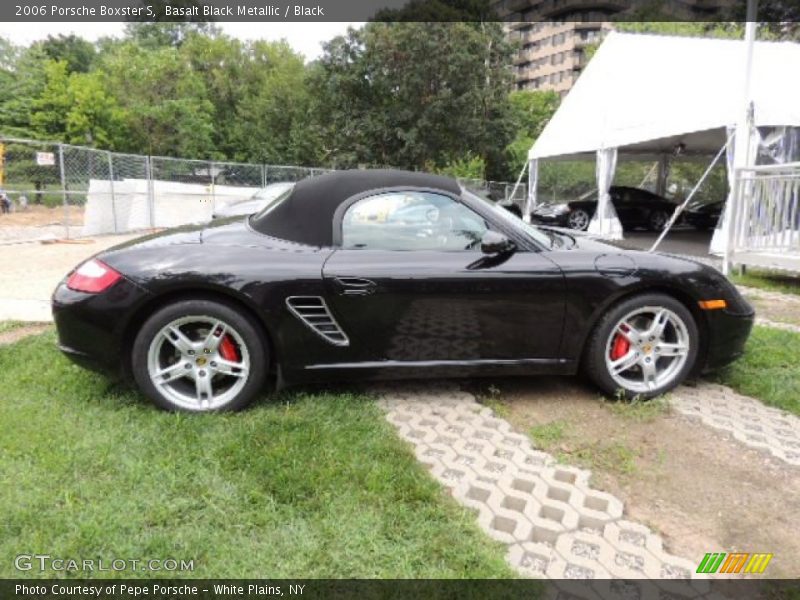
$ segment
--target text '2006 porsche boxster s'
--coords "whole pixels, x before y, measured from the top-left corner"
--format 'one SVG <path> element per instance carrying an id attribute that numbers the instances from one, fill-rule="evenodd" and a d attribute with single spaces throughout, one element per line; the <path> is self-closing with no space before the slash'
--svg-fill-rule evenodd
<path id="1" fill-rule="evenodd" d="M 275 386 L 337 380 L 584 373 L 605 393 L 649 397 L 668 391 L 693 373 L 723 365 L 740 356 L 753 322 L 753 310 L 721 273 L 697 262 L 667 255 L 626 250 L 554 230 L 534 227 L 445 177 L 392 170 L 338 171 L 301 181 L 257 214 L 162 232 L 103 251 L 71 272 L 53 293 L 53 309 L 61 349 L 78 363 L 127 373 L 158 406 L 172 410 L 202 411 L 243 408 L 271 381 Z"/>

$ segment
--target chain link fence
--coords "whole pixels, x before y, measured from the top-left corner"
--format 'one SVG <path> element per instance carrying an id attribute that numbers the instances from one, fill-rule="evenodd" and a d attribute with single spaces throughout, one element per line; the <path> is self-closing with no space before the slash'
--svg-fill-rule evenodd
<path id="1" fill-rule="evenodd" d="M 478 179 L 459 178 L 458 181 L 466 188 L 505 206 L 516 205 L 520 210 L 520 214 L 522 214 L 527 196 L 527 184 L 522 182 L 517 185 L 515 191 L 515 182 L 509 182 L 489 181 Z"/>
<path id="2" fill-rule="evenodd" d="M 0 242 L 71 238 L 141 231 L 210 220 L 216 209 L 237 201 L 248 199 L 258 190 L 272 183 L 299 180 L 325 172 L 329 169 L 184 159 L 117 153 L 73 145 L 12 138 L 0 138 L 0 197 L 3 211 L 0 217 Z"/>
<path id="3" fill-rule="evenodd" d="M 0 217 L 0 243 L 49 239 L 70 239 L 100 235 L 134 232 L 211 220 L 215 211 L 234 202 L 248 199 L 259 189 L 278 182 L 295 182 L 330 171 L 322 168 L 197 160 L 118 153 L 74 145 L 0 137 L 0 197 L 3 201 L 3 213 Z M 462 185 L 504 204 L 514 203 L 521 207 L 527 194 L 526 185 L 520 185 L 512 198 L 513 183 L 462 179 Z"/>

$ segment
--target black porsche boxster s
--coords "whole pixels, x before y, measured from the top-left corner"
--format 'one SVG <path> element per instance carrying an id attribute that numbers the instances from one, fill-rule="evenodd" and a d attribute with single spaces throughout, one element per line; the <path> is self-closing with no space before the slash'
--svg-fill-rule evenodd
<path id="1" fill-rule="evenodd" d="M 68 275 L 55 290 L 52 301 L 60 348 L 77 363 L 128 374 L 159 407 L 172 410 L 201 411 L 242 408 L 253 400 L 269 379 L 276 387 L 324 380 L 585 373 L 607 394 L 650 397 L 670 390 L 691 374 L 724 365 L 740 355 L 753 321 L 753 310 L 719 271 L 695 262 L 667 255 L 621 250 L 603 243 L 527 224 L 501 207 L 460 187 L 452 178 L 401 171 L 337 171 L 300 182 L 255 215 L 222 220 L 209 225 L 180 228 L 138 239 L 97 254 Z"/>

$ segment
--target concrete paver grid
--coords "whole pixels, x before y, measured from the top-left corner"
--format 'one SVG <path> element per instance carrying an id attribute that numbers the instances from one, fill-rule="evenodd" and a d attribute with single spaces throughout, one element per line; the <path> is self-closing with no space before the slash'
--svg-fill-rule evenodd
<path id="1" fill-rule="evenodd" d="M 645 526 L 623 518 L 623 505 L 620 499 L 589 486 L 589 471 L 558 464 L 552 456 L 533 448 L 527 437 L 513 431 L 509 423 L 478 403 L 473 395 L 459 390 L 453 383 L 437 384 L 395 384 L 376 388 L 380 405 L 403 439 L 411 443 L 416 456 L 459 502 L 477 512 L 479 525 L 492 538 L 507 545 L 507 560 L 524 575 L 557 579 L 593 578 L 660 579 L 686 579 L 696 576 L 694 562 L 665 552 L 660 537 Z M 687 598 L 707 592 L 706 582 L 691 582 L 684 589 Z"/>

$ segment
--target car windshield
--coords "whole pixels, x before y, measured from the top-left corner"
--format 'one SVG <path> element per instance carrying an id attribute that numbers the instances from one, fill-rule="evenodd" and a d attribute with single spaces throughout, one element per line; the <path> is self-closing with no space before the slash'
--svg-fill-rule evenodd
<path id="1" fill-rule="evenodd" d="M 525 222 L 525 221 L 500 205 L 493 202 L 469 190 L 462 188 L 462 193 L 471 199 L 479 201 L 489 206 L 500 219 L 513 226 L 516 230 L 521 230 L 538 243 L 549 247 L 553 247 L 553 237 L 548 235 L 537 227 Z"/>

